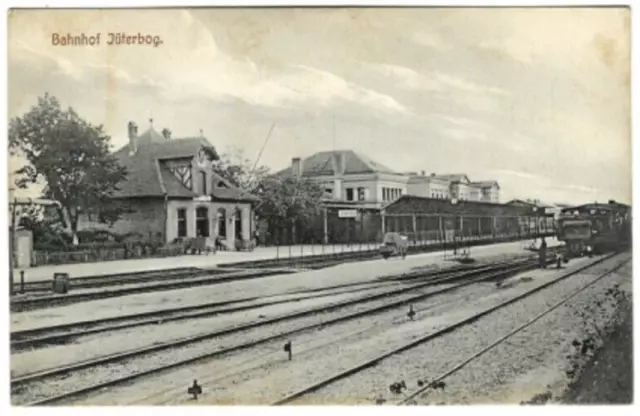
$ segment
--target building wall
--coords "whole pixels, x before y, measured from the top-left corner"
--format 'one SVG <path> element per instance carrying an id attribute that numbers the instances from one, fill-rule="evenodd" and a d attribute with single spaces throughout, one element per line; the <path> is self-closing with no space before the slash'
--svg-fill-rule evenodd
<path id="1" fill-rule="evenodd" d="M 475 186 L 470 186 L 469 189 L 469 195 L 468 200 L 473 201 L 481 201 L 483 196 L 483 192 L 482 188 Z"/>
<path id="2" fill-rule="evenodd" d="M 493 187 L 491 188 L 487 188 L 483 189 L 483 192 L 481 200 L 486 202 L 499 203 L 500 201 L 500 192 L 498 188 L 497 187 Z"/>
<path id="3" fill-rule="evenodd" d="M 247 203 L 219 202 L 197 201 L 187 200 L 173 200 L 168 202 L 167 223 L 167 241 L 172 241 L 178 237 L 178 209 L 186 209 L 186 237 L 197 237 L 197 215 L 198 208 L 207 208 L 208 236 L 213 238 L 218 236 L 222 228 L 220 222 L 225 221 L 225 235 L 220 237 L 231 250 L 235 247 L 235 242 L 238 237 L 244 241 L 250 241 L 255 227 L 255 221 L 252 217 L 252 213 L 251 204 Z M 236 221 L 240 221 L 241 234 L 236 236 Z M 240 211 L 236 216 L 236 210 Z"/>
<path id="4" fill-rule="evenodd" d="M 376 190 L 377 180 L 374 175 L 369 175 L 369 178 L 366 179 L 350 178 L 346 175 L 342 180 L 342 186 L 341 195 L 334 196 L 334 199 L 355 201 L 374 202 L 378 202 Z M 349 189 L 351 189 L 351 199 L 349 199 Z"/>
<path id="5" fill-rule="evenodd" d="M 165 235 L 165 242 L 170 242 L 178 238 L 178 209 L 186 209 L 186 238 L 197 237 L 197 219 L 196 214 L 199 207 L 207 208 L 208 230 L 209 237 L 218 236 L 219 210 L 224 210 L 226 222 L 226 235 L 223 242 L 233 250 L 237 236 L 245 241 L 251 240 L 256 221 L 251 218 L 252 213 L 251 204 L 247 203 L 217 202 L 186 200 L 167 200 L 166 223 L 166 235 L 165 231 L 165 218 L 164 199 L 155 199 L 147 199 L 131 200 L 128 205 L 131 212 L 127 212 L 112 226 L 98 222 L 96 217 L 89 218 L 85 215 L 79 219 L 78 229 L 106 229 L 118 234 L 139 233 L 145 238 Z M 235 223 L 236 218 L 240 218 L 241 234 L 236 236 Z M 240 209 L 240 216 L 235 215 L 236 209 Z"/>
<path id="6" fill-rule="evenodd" d="M 427 177 L 423 178 L 418 178 L 411 181 L 407 186 L 407 194 L 410 195 L 441 199 L 450 199 L 450 186 L 449 182 L 431 179 Z"/>
<path id="7" fill-rule="evenodd" d="M 451 199 L 450 185 L 448 182 L 430 181 L 428 190 L 429 196 L 433 198 L 444 199 Z"/>
<path id="8" fill-rule="evenodd" d="M 161 198 L 142 198 L 138 199 L 129 199 L 125 205 L 128 212 L 123 213 L 118 221 L 111 226 L 99 222 L 97 216 L 93 215 L 90 217 L 84 214 L 79 217 L 78 224 L 78 230 L 89 229 L 105 229 L 121 235 L 132 233 L 138 233 L 147 238 L 151 236 L 156 237 L 160 232 L 160 235 L 164 234 L 164 200 Z"/>
<path id="9" fill-rule="evenodd" d="M 359 201 L 363 202 L 376 203 L 388 202 L 393 200 L 402 195 L 407 194 L 407 189 L 408 177 L 401 175 L 391 175 L 385 174 L 372 173 L 368 174 L 360 174 L 336 176 L 320 176 L 311 178 L 324 188 L 327 195 L 331 195 L 332 199 L 337 200 Z M 351 193 L 347 190 L 351 189 Z M 351 199 L 347 197 L 351 195 Z"/>
<path id="10" fill-rule="evenodd" d="M 467 184 L 461 183 L 455 183 L 451 185 L 451 196 L 458 199 L 463 200 L 471 200 L 473 193 L 474 187 Z"/>

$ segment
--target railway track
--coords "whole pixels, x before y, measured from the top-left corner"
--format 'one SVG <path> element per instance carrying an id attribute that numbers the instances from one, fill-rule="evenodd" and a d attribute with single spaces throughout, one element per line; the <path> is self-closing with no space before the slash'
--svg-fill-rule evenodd
<path id="1" fill-rule="evenodd" d="M 360 245 L 354 244 L 359 249 L 355 250 L 348 249 L 335 252 L 296 256 L 295 252 L 288 252 L 286 257 L 271 259 L 227 263 L 218 265 L 222 268 L 244 268 L 248 269 L 257 268 L 284 267 L 306 267 L 313 268 L 328 267 L 332 265 L 375 258 L 380 256 L 378 245 L 374 244 L 372 248 L 362 249 Z M 470 237 L 459 244 L 473 246 L 478 246 L 517 241 L 531 240 L 533 236 L 523 236 L 515 234 L 495 236 L 488 235 L 479 237 L 475 236 Z M 434 240 L 424 243 L 411 244 L 408 248 L 407 255 L 420 254 L 443 250 L 451 250 L 454 245 L 451 241 L 443 242 Z M 546 237 L 552 237 L 555 233 L 548 232 L 540 235 Z"/>
<path id="2" fill-rule="evenodd" d="M 507 306 L 517 302 L 604 262 L 616 256 L 617 253 L 601 258 L 575 270 L 564 274 L 536 287 L 450 325 L 415 339 L 396 348 L 390 350 L 371 359 L 366 360 L 345 370 L 315 382 L 283 397 L 271 405 L 293 404 L 305 397 L 341 380 L 345 379 L 377 365 L 384 360 L 441 337 L 473 323 L 486 316 Z M 439 381 L 461 369 L 467 364 L 484 353 L 557 308 L 599 280 L 612 273 L 628 262 L 627 260 L 601 274 L 595 279 L 555 305 L 506 336 L 502 337 L 489 346 L 476 353 L 471 357 L 440 376 L 432 380 L 425 386 L 412 393 L 403 400 L 399 404 L 408 402 L 428 389 L 434 387 Z"/>
<path id="3" fill-rule="evenodd" d="M 147 325 L 153 325 L 187 319 L 199 318 L 281 304 L 340 294 L 352 293 L 394 286 L 419 278 L 426 278 L 443 274 L 443 270 L 433 270 L 408 273 L 399 276 L 383 277 L 377 280 L 363 282 L 349 283 L 313 289 L 298 290 L 260 297 L 250 297 L 218 302 L 214 302 L 183 307 L 162 309 L 149 312 L 74 322 L 66 324 L 26 329 L 11 332 L 11 348 L 14 352 L 24 349 L 47 345 L 64 343 L 79 337 L 106 332 Z M 469 272 L 486 268 L 486 265 L 461 265 L 446 269 L 446 273 Z M 284 299 L 276 299 L 295 295 L 299 297 Z"/>
<path id="4" fill-rule="evenodd" d="M 351 285 L 340 285 L 333 287 L 289 292 L 273 295 L 240 299 L 231 301 L 215 302 L 179 308 L 173 308 L 136 314 L 76 322 L 67 324 L 11 332 L 11 348 L 12 352 L 49 345 L 66 343 L 78 337 L 148 325 L 154 325 L 182 320 L 208 317 L 288 303 L 293 303 L 318 298 L 373 290 L 400 284 L 396 282 L 370 282 Z"/>
<path id="5" fill-rule="evenodd" d="M 112 286 L 168 280 L 182 278 L 196 277 L 204 275 L 211 275 L 227 273 L 234 270 L 208 270 L 190 267 L 188 268 L 182 268 L 163 270 L 157 270 L 114 274 L 77 277 L 70 279 L 72 289 L 79 289 L 96 288 Z M 18 284 L 16 289 L 25 293 L 51 292 L 52 288 L 52 281 L 29 281 L 24 283 L 23 289 Z"/>
<path id="6" fill-rule="evenodd" d="M 396 405 L 400 405 L 415 404 L 415 399 L 420 396 L 433 389 L 435 385 L 450 376 L 462 370 L 470 363 L 529 327 L 541 319 L 563 306 L 569 301 L 582 293 L 612 273 L 626 265 L 631 259 L 622 262 L 613 268 L 601 273 L 595 278 L 586 284 L 577 289 L 567 296 L 533 317 L 523 324 L 517 327 L 508 333 L 495 339 L 491 344 L 478 350 L 466 359 L 456 364 L 440 375 L 433 378 L 423 386 L 413 391 L 397 402 Z"/>
<path id="7" fill-rule="evenodd" d="M 34 405 L 50 404 L 69 400 L 82 395 L 170 369 L 187 365 L 198 361 L 221 356 L 260 345 L 291 335 L 362 317 L 376 314 L 457 289 L 478 282 L 504 278 L 536 266 L 534 261 L 527 260 L 505 264 L 495 265 L 464 272 L 446 272 L 441 276 L 433 276 L 422 282 L 382 293 L 289 314 L 257 322 L 254 322 L 152 346 L 124 352 L 65 366 L 16 377 L 11 380 L 12 391 L 28 388 L 30 383 L 41 382 L 84 369 L 99 367 L 117 362 L 121 363 L 161 351 L 172 350 L 184 346 L 234 333 L 242 333 L 253 328 L 263 328 L 278 322 L 288 321 L 307 316 L 317 316 L 321 313 L 336 311 L 351 305 L 360 304 L 382 299 L 382 304 L 335 317 L 263 337 L 247 342 L 232 345 L 213 352 L 209 352 L 130 374 L 64 393 L 38 399 L 29 404 Z M 448 286 L 427 293 L 411 294 L 419 289 L 441 284 Z M 393 295 L 396 299 L 387 301 Z"/>
<path id="8" fill-rule="evenodd" d="M 157 291 L 161 291 L 199 286 L 220 284 L 235 281 L 290 274 L 296 271 L 283 269 L 271 270 L 258 269 L 251 270 L 231 271 L 208 273 L 204 276 L 192 276 L 188 278 L 182 277 L 165 282 L 140 283 L 118 288 L 84 292 L 41 296 L 19 299 L 12 299 L 10 303 L 12 313 L 55 306 L 62 306 L 80 302 Z"/>
<path id="9" fill-rule="evenodd" d="M 379 255 L 379 249 L 371 249 L 296 257 L 220 264 L 218 269 L 181 268 L 168 270 L 146 271 L 121 274 L 102 275 L 74 278 L 70 279 L 71 288 L 75 290 L 115 287 L 105 290 L 55 295 L 37 295 L 51 291 L 51 281 L 25 282 L 22 288 L 14 284 L 26 297 L 17 296 L 10 300 L 10 308 L 11 312 L 17 312 L 54 306 L 61 306 L 84 301 L 122 296 L 130 294 L 176 289 L 185 287 L 223 283 L 238 280 L 273 276 L 277 274 L 290 274 L 306 269 L 313 270 L 325 268 L 345 263 L 375 258 Z M 451 243 L 436 243 L 423 246 L 418 245 L 410 246 L 408 254 L 417 254 L 451 248 Z M 468 241 L 469 245 L 487 245 L 499 242 L 517 240 L 515 237 L 503 237 L 494 239 L 481 238 Z"/>

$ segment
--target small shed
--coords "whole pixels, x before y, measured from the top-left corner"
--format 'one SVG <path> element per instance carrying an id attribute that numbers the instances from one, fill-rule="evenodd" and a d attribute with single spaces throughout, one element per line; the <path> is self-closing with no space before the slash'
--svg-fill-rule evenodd
<path id="1" fill-rule="evenodd" d="M 14 239 L 15 243 L 14 248 L 15 262 L 16 260 L 15 268 L 26 268 L 31 267 L 32 262 L 33 242 L 33 236 L 32 231 L 26 228 L 16 228 L 14 235 Z"/>

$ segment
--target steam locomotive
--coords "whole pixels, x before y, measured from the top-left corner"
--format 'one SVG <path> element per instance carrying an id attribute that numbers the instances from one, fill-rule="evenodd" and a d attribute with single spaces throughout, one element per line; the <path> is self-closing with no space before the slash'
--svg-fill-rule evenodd
<path id="1" fill-rule="evenodd" d="M 556 223 L 558 240 L 565 242 L 568 257 L 577 257 L 585 255 L 597 254 L 613 250 L 620 250 L 631 244 L 631 207 L 610 200 L 608 204 L 589 204 L 562 209 Z"/>

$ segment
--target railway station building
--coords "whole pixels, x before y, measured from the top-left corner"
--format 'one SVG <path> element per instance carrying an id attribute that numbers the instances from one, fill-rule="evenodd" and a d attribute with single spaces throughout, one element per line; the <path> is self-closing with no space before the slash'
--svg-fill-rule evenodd
<path id="1" fill-rule="evenodd" d="M 112 199 L 125 209 L 121 217 L 109 229 L 119 234 L 138 233 L 144 238 L 160 238 L 167 243 L 180 239 L 198 237 L 218 238 L 230 249 L 236 250 L 239 244 L 247 248 L 250 244 L 255 226 L 253 206 L 257 198 L 232 185 L 213 170 L 213 161 L 220 159 L 214 147 L 205 137 L 172 138 L 170 132 L 166 128 L 160 134 L 151 125 L 144 133 L 138 134 L 138 126 L 131 121 L 128 125 L 129 143 L 114 153 L 119 163 L 127 169 L 127 177 L 119 186 L 119 190 Z M 79 224 L 79 229 L 107 227 L 89 215 L 84 215 Z"/>
<path id="2" fill-rule="evenodd" d="M 412 196 L 443 201 L 448 204 L 451 199 L 483 201 L 488 204 L 498 204 L 500 187 L 496 181 L 471 182 L 466 174 L 441 175 L 410 172 L 398 172 L 353 150 L 336 150 L 316 153 L 304 159 L 297 157 L 293 158 L 290 166 L 275 174 L 308 178 L 322 185 L 325 193 L 322 203 L 323 215 L 308 226 L 308 240 L 327 243 L 366 242 L 381 241 L 384 231 L 383 208 L 402 198 Z M 290 236 L 277 237 L 280 242 L 301 242 L 300 238 L 293 241 Z M 423 206 L 425 214 L 430 212 L 431 206 Z"/>

